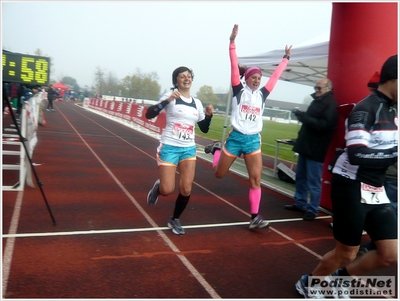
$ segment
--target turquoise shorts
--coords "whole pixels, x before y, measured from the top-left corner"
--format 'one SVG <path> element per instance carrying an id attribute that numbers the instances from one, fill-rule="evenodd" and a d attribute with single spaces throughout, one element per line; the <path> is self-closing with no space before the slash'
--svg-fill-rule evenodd
<path id="1" fill-rule="evenodd" d="M 251 155 L 256 154 L 261 152 L 261 137 L 259 133 L 249 135 L 243 134 L 233 129 L 229 134 L 224 146 L 224 150 L 229 156 L 239 157 L 243 154 L 244 155 Z"/>
<path id="2" fill-rule="evenodd" d="M 157 149 L 157 162 L 158 166 L 177 166 L 181 161 L 188 160 L 196 160 L 196 146 L 185 147 L 181 147 L 164 144 L 160 143 Z"/>

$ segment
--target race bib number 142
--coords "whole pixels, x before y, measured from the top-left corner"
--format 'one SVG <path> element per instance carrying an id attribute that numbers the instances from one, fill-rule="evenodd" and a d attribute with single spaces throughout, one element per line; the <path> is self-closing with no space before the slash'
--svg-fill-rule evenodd
<path id="1" fill-rule="evenodd" d="M 257 107 L 255 107 L 248 105 L 242 104 L 239 110 L 239 117 L 241 120 L 245 120 L 256 121 L 256 120 L 261 114 L 261 109 Z"/>

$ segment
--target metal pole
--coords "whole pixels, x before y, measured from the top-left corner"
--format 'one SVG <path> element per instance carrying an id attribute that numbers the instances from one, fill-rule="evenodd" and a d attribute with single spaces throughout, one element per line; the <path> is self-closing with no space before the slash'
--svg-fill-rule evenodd
<path id="1" fill-rule="evenodd" d="M 231 87 L 228 94 L 226 110 L 225 115 L 224 126 L 223 130 L 222 137 L 221 141 L 223 142 L 225 141 L 226 133 L 228 122 L 228 118 L 230 107 L 231 102 L 232 100 L 232 96 L 233 92 Z"/>

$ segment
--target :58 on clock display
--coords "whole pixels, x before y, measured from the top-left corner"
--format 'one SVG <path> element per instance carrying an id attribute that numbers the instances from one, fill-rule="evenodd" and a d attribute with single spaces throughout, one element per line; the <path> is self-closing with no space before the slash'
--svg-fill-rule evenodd
<path id="1" fill-rule="evenodd" d="M 11 52 L 3 50 L 2 55 L 2 73 L 4 82 L 13 82 L 26 84 L 31 85 L 48 85 L 50 77 L 50 58 L 41 56 L 29 55 Z"/>

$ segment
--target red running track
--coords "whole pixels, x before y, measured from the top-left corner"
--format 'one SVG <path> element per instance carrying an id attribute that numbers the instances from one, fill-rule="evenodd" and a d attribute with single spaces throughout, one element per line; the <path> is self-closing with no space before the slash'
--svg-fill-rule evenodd
<path id="1" fill-rule="evenodd" d="M 230 172 L 224 179 L 215 179 L 209 162 L 198 159 L 194 186 L 190 202 L 180 220 L 187 233 L 181 236 L 175 235 L 166 227 L 167 219 L 171 215 L 177 191 L 169 197 L 161 197 L 154 208 L 147 205 L 146 196 L 158 175 L 155 158 L 157 140 L 120 124 L 84 109 L 74 103 L 55 102 L 55 112 L 45 112 L 47 126 L 38 128 L 38 144 L 34 152 L 33 161 L 44 192 L 56 221 L 54 226 L 39 188 L 25 187 L 23 193 L 3 192 L 3 298 L 174 298 L 238 298 L 287 299 L 300 297 L 293 286 L 301 275 L 310 272 L 316 265 L 323 254 L 334 247 L 330 218 L 321 213 L 317 220 L 310 222 L 302 221 L 300 213 L 283 210 L 284 204 L 290 204 L 293 200 L 263 187 L 260 214 L 273 222 L 271 228 L 252 231 L 248 229 L 249 218 L 247 197 L 248 181 Z M 375 275 L 397 276 L 397 266 L 378 271 Z M 8 126 L 11 121 L 4 116 L 3 125 Z"/>

